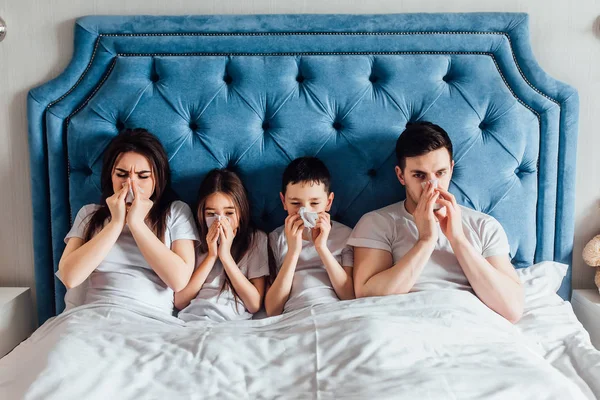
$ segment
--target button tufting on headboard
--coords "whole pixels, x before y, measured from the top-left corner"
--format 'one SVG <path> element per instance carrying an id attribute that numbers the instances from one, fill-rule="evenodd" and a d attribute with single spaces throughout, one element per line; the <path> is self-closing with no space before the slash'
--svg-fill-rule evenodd
<path id="1" fill-rule="evenodd" d="M 201 181 L 212 168 L 234 167 L 246 185 L 252 207 L 252 219 L 260 229 L 269 230 L 281 225 L 286 216 L 279 199 L 282 171 L 296 156 L 317 155 L 330 168 L 335 199 L 332 211 L 341 222 L 352 227 L 364 213 L 400 200 L 406 195 L 395 174 L 395 143 L 407 122 L 430 121 L 444 127 L 453 141 L 456 166 L 450 188 L 459 203 L 492 214 L 506 229 L 515 266 L 522 267 L 540 259 L 570 263 L 573 234 L 574 175 L 578 98 L 575 90 L 549 77 L 535 62 L 530 49 L 527 18 L 522 14 L 489 14 L 309 15 L 266 15 L 159 17 L 87 17 L 77 22 L 75 59 L 60 77 L 31 92 L 28 109 L 35 235 L 36 275 L 41 319 L 49 317 L 55 294 L 60 308 L 62 289 L 53 278 L 71 220 L 82 205 L 99 201 L 102 151 L 113 136 L 126 127 L 143 127 L 157 134 L 169 156 L 175 192 L 192 205 Z M 102 45 L 93 50 L 101 33 Z"/>

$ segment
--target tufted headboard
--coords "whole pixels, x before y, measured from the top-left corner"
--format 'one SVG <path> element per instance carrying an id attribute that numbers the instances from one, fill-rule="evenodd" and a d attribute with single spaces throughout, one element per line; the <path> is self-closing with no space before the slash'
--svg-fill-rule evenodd
<path id="1" fill-rule="evenodd" d="M 251 197 L 253 220 L 267 232 L 283 223 L 284 215 L 278 195 L 282 171 L 291 159 L 308 154 L 322 158 L 331 171 L 336 195 L 331 215 L 352 227 L 364 213 L 404 198 L 404 192 L 394 175 L 396 140 L 408 121 L 429 120 L 446 128 L 454 143 L 456 164 L 451 190 L 462 204 L 492 215 L 502 223 L 510 240 L 512 262 L 518 269 L 546 259 L 570 264 L 573 240 L 575 160 L 579 97 L 574 89 L 549 77 L 536 63 L 529 42 L 527 14 L 477 13 L 473 14 L 322 15 L 303 15 L 83 17 L 75 23 L 75 49 L 72 61 L 59 77 L 31 91 L 28 100 L 29 136 L 31 162 L 37 304 L 40 323 L 63 309 L 64 286 L 54 277 L 72 219 L 82 205 L 98 201 L 103 147 L 124 127 L 145 127 L 157 135 L 169 152 L 174 190 L 187 202 L 192 202 L 203 177 L 211 168 L 230 167 L 242 176 Z M 567 299 L 571 286 L 570 271 L 559 293 Z"/>

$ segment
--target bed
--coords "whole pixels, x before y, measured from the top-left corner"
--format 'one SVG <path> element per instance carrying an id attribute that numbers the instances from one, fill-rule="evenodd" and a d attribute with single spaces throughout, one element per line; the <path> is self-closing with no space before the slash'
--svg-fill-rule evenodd
<path id="1" fill-rule="evenodd" d="M 61 76 L 31 91 L 28 100 L 37 301 L 41 328 L 0 362 L 0 398 L 368 398 L 571 398 L 600 397 L 600 357 L 569 306 L 574 218 L 574 186 L 578 107 L 577 91 L 547 75 L 537 64 L 530 49 L 527 14 L 476 13 L 472 14 L 174 16 L 83 17 L 75 23 L 75 49 L 72 61 Z M 81 205 L 98 201 L 102 149 L 124 127 L 146 127 L 161 139 L 170 157 L 174 190 L 190 204 L 203 177 L 211 168 L 228 167 L 239 173 L 248 188 L 254 222 L 268 233 L 285 219 L 278 198 L 280 177 L 289 160 L 306 154 L 321 157 L 331 171 L 336 196 L 331 216 L 352 227 L 364 213 L 405 198 L 394 174 L 394 143 L 408 122 L 430 120 L 446 129 L 454 142 L 456 167 L 450 189 L 461 204 L 492 215 L 504 226 L 509 238 L 512 262 L 526 284 L 526 313 L 515 327 L 488 309 L 470 293 L 445 291 L 355 300 L 315 307 L 275 318 L 218 324 L 189 323 L 120 304 L 94 304 L 63 311 L 65 290 L 55 276 L 67 231 Z"/>

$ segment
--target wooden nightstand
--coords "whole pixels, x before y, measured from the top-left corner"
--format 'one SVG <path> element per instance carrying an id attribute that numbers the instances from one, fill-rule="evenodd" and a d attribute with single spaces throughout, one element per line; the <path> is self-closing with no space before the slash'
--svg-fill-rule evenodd
<path id="1" fill-rule="evenodd" d="M 33 316 L 33 307 L 31 293 L 29 288 L 16 288 L 0 287 L 0 359 L 7 354 L 30 335 L 35 330 L 35 324 Z"/>
<path id="2" fill-rule="evenodd" d="M 577 317 L 589 334 L 593 345 L 598 349 L 600 349 L 600 294 L 598 289 L 578 289 L 573 290 L 571 302 L 574 311 Z"/>

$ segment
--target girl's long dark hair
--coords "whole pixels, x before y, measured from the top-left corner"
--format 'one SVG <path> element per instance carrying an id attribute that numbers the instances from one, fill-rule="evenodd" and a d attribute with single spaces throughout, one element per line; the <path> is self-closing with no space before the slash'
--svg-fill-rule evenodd
<path id="1" fill-rule="evenodd" d="M 170 169 L 167 155 L 161 143 L 153 134 L 142 128 L 126 129 L 113 138 L 104 152 L 101 176 L 101 197 L 100 206 L 90 218 L 85 231 L 85 242 L 89 241 L 104 225 L 106 221 L 110 220 L 111 214 L 106 202 L 106 199 L 114 194 L 112 177 L 115 165 L 121 155 L 130 152 L 140 154 L 147 159 L 151 167 L 155 185 L 154 191 L 150 198 L 154 203 L 146 218 L 149 226 L 160 240 L 164 241 L 167 217 L 169 212 L 171 203 L 175 200 L 170 184 Z"/>
<path id="2" fill-rule="evenodd" d="M 196 211 L 195 216 L 200 238 L 200 249 L 201 253 L 208 253 L 208 247 L 206 236 L 208 232 L 208 227 L 206 223 L 205 216 L 206 201 L 209 196 L 216 193 L 221 193 L 226 195 L 231 198 L 239 218 L 239 225 L 231 247 L 231 254 L 236 263 L 239 263 L 250 249 L 256 230 L 250 219 L 250 205 L 248 199 L 246 190 L 241 180 L 236 173 L 227 169 L 213 169 L 207 174 L 200 187 L 195 208 Z M 231 290 L 237 305 L 238 295 L 229 278 L 225 272 L 225 279 L 221 288 L 221 293 L 227 289 Z"/>

